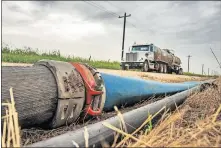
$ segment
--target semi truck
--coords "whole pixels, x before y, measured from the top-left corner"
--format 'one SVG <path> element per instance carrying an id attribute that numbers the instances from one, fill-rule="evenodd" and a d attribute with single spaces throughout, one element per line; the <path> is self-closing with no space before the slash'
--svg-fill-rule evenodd
<path id="1" fill-rule="evenodd" d="M 153 44 L 154 43 L 148 44 L 136 44 L 136 43 L 129 48 L 129 52 L 126 53 L 126 59 L 122 59 L 121 63 L 120 67 L 121 65 L 122 70 L 135 69 L 142 69 L 143 72 L 155 71 L 159 73 L 168 73 L 172 74 L 174 72 L 177 74 L 183 74 L 183 70 L 181 67 L 181 62 L 180 58 L 174 55 L 174 51 L 169 49 L 161 49 Z"/>

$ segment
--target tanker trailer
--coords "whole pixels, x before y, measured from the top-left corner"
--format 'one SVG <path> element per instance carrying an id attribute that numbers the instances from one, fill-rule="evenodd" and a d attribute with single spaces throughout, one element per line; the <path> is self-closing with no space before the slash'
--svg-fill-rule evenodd
<path id="1" fill-rule="evenodd" d="M 173 50 L 166 49 L 162 49 L 161 56 L 162 54 L 162 58 L 159 60 L 160 59 L 156 59 L 156 62 L 160 64 L 159 69 L 159 70 L 162 74 L 162 70 L 165 73 L 170 73 L 171 75 L 173 71 L 174 72 L 177 74 L 183 74 L 183 69 L 181 67 L 181 61 L 179 57 L 175 56 Z"/>
<path id="2" fill-rule="evenodd" d="M 177 74 L 182 74 L 182 70 L 181 65 L 180 67 L 181 62 L 179 58 L 175 56 L 172 50 L 165 49 L 161 49 L 153 44 L 135 44 L 131 47 L 131 51 L 129 47 L 129 52 L 126 53 L 126 59 L 123 59 L 121 62 L 121 67 L 123 70 L 134 69 L 132 68 L 141 69 L 145 72 L 152 71 L 156 71 L 160 73 L 170 73 L 174 72 Z"/>

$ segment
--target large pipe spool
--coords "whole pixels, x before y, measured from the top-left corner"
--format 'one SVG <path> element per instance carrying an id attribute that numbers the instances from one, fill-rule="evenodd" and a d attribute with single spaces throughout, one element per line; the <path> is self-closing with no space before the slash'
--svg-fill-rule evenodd
<path id="1" fill-rule="evenodd" d="M 11 66 L 7 67 L 3 66 L 2 69 L 2 102 L 7 102 L 7 100 L 10 100 L 9 88 L 13 86 L 13 90 L 15 101 L 15 106 L 17 111 L 19 115 L 19 123 L 21 127 L 26 127 L 32 125 L 38 125 L 46 122 L 51 120 L 55 112 L 58 98 L 57 94 L 57 90 L 56 81 L 52 73 L 49 69 L 44 66 L 26 67 L 17 67 Z M 2 106 L 2 115 L 4 115 L 6 110 Z"/>
<path id="2" fill-rule="evenodd" d="M 34 126 L 38 126 L 50 128 L 55 128 L 64 125 L 72 123 L 81 115 L 84 114 L 89 115 L 87 116 L 101 114 L 105 98 L 105 94 L 102 81 L 99 76 L 99 72 L 87 65 L 83 64 L 77 64 L 57 61 L 47 60 L 42 60 L 34 64 L 35 65 L 31 67 L 2 67 L 2 102 L 6 102 L 10 98 L 9 91 L 10 87 L 13 87 L 14 96 L 15 102 L 15 106 L 18 112 L 19 118 L 19 125 L 23 128 Z M 6 109 L 2 108 L 2 115 L 5 115 L 5 110 Z M 78 65 L 84 67 L 82 72 Z M 94 78 L 89 80 L 86 75 Z M 101 102 L 100 104 L 95 101 L 95 99 Z M 101 110 L 97 111 L 99 105 L 100 109 Z M 99 87 L 99 91 L 97 90 Z"/>
<path id="3" fill-rule="evenodd" d="M 19 118 L 19 123 L 22 128 L 25 128 L 35 126 L 54 128 L 75 122 L 75 120 L 83 115 L 88 117 L 101 115 L 102 111 L 107 111 L 112 110 L 115 105 L 118 106 L 126 104 L 124 103 L 132 104 L 138 102 L 143 99 L 148 99 L 150 96 L 160 94 L 170 94 L 182 91 L 193 87 L 201 83 L 199 82 L 177 83 L 173 84 L 167 83 L 163 83 L 152 81 L 148 81 L 141 79 L 127 78 L 103 73 L 99 73 L 96 69 L 86 64 L 80 63 L 71 63 L 49 60 L 42 60 L 29 67 L 2 67 L 2 102 L 6 102 L 10 98 L 9 93 L 9 88 L 13 86 L 13 90 L 15 101 L 15 106 L 18 112 Z M 2 108 L 2 115 L 4 115 L 4 108 Z"/>

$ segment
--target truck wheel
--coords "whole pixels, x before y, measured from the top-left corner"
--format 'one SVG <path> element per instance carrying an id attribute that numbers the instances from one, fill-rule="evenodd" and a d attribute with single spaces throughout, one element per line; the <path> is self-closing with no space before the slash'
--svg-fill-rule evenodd
<path id="1" fill-rule="evenodd" d="M 143 66 L 143 70 L 141 71 L 145 72 L 148 72 L 149 68 L 148 62 L 146 61 L 145 61 Z"/>
<path id="2" fill-rule="evenodd" d="M 161 66 L 159 68 L 159 72 L 162 73 L 164 72 L 164 68 L 163 64 L 158 65 Z"/>
<path id="3" fill-rule="evenodd" d="M 122 65 L 121 68 L 123 70 L 125 70 L 126 66 L 125 68 L 125 65 Z"/>
<path id="4" fill-rule="evenodd" d="M 155 68 L 155 69 L 158 74 L 160 70 L 159 71 L 160 67 L 160 64 L 156 63 Z"/>
<path id="5" fill-rule="evenodd" d="M 163 65 L 164 69 L 164 73 L 167 73 L 167 65 L 165 64 Z"/>
<path id="6" fill-rule="evenodd" d="M 179 75 L 183 75 L 183 69 L 181 67 L 179 70 Z"/>
<path id="7" fill-rule="evenodd" d="M 171 74 L 172 74 L 172 68 L 170 67 L 168 67 L 168 73 Z"/>

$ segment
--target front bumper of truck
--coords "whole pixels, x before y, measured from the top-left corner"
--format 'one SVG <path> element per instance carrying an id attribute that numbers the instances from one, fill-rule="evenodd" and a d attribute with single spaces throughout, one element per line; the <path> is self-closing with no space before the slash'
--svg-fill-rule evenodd
<path id="1" fill-rule="evenodd" d="M 123 61 L 125 62 L 121 62 L 120 66 L 122 67 L 123 66 L 136 67 L 142 67 L 143 66 L 143 62 L 127 62 Z"/>

